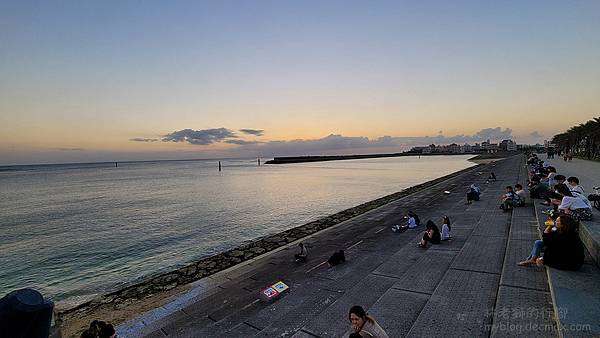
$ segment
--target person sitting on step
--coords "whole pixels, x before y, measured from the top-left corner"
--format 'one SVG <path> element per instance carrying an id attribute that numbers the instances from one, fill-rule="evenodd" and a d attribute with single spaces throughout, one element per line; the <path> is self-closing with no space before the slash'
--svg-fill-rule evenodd
<path id="1" fill-rule="evenodd" d="M 567 179 L 569 190 L 570 188 L 571 192 L 577 192 L 581 194 L 585 194 L 585 191 L 581 185 L 579 185 L 579 179 L 576 177 L 572 176 Z"/>
<path id="2" fill-rule="evenodd" d="M 559 212 L 569 215 L 577 221 L 584 220 L 592 220 L 592 213 L 591 204 L 585 196 L 575 192 L 571 192 L 565 184 L 560 184 L 555 187 L 555 191 L 558 195 L 562 195 L 562 199 L 553 199 L 552 203 L 556 205 Z"/>
<path id="3" fill-rule="evenodd" d="M 396 225 L 392 226 L 392 231 L 397 232 L 403 232 L 409 229 L 413 229 L 420 225 L 420 220 L 417 214 L 410 210 L 404 218 L 406 219 L 406 225 Z"/>
<path id="4" fill-rule="evenodd" d="M 516 206 L 524 206 L 527 202 L 527 194 L 524 190 L 521 184 L 515 184 L 515 188 Z"/>
<path id="5" fill-rule="evenodd" d="M 515 195 L 512 186 L 506 186 L 506 191 L 504 192 L 506 193 L 501 196 L 502 200 L 502 204 L 500 205 L 500 209 L 502 209 L 505 211 L 511 210 L 514 206 L 514 201 Z"/>
<path id="6" fill-rule="evenodd" d="M 451 239 L 452 237 L 450 231 L 451 231 L 450 220 L 448 216 L 444 216 L 443 218 L 443 222 L 441 226 L 441 241 L 446 241 Z"/>
<path id="7" fill-rule="evenodd" d="M 428 244 L 429 243 L 436 244 L 440 244 L 441 237 L 439 229 L 435 223 L 431 220 L 429 220 L 426 225 L 426 230 L 422 238 L 422 239 L 419 244 L 418 242 L 419 247 L 423 248 L 427 248 Z"/>
<path id="8" fill-rule="evenodd" d="M 302 244 L 304 243 L 299 243 L 298 246 L 300 250 L 300 252 L 294 255 L 296 262 L 306 262 L 308 255 L 306 245 Z"/>
<path id="9" fill-rule="evenodd" d="M 480 189 L 476 184 L 471 184 L 468 191 L 466 196 L 467 200 L 467 204 L 471 204 L 473 200 L 474 201 L 479 201 L 480 197 L 481 190 Z"/>
<path id="10" fill-rule="evenodd" d="M 531 253 L 527 260 L 517 263 L 521 266 L 527 266 L 535 264 L 551 266 L 557 269 L 568 270 L 577 270 L 582 266 L 584 259 L 584 250 L 583 245 L 576 230 L 576 221 L 572 218 L 563 214 L 557 218 L 554 225 L 548 225 L 544 231 L 542 240 L 536 240 Z M 544 250 L 543 256 L 541 256 L 542 247 Z"/>
<path id="11" fill-rule="evenodd" d="M 340 264 L 345 262 L 346 261 L 344 251 L 342 250 L 338 250 L 340 251 L 335 252 L 332 255 L 328 260 L 327 262 L 330 268 L 331 267 L 332 267 Z"/>
<path id="12" fill-rule="evenodd" d="M 385 331 L 375 320 L 372 316 L 368 315 L 364 309 L 360 306 L 356 305 L 352 306 L 349 312 L 349 318 L 351 325 L 351 330 L 350 337 L 355 337 L 386 338 L 390 338 Z"/>

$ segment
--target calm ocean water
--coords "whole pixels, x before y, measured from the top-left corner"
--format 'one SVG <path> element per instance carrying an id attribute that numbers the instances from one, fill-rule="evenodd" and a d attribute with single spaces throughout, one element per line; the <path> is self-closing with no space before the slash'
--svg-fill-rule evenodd
<path id="1" fill-rule="evenodd" d="M 234 247 L 245 241 L 284 230 L 411 186 L 473 165 L 466 156 L 438 156 L 434 157 L 404 157 L 283 165 L 256 165 L 256 160 L 223 160 L 223 171 L 218 173 L 216 161 L 176 161 L 120 163 L 118 169 L 109 165 L 28 166 L 9 170 L 0 167 L 0 297 L 16 288 L 33 287 L 55 300 L 78 303 L 96 294 L 110 291 L 140 279 Z"/>

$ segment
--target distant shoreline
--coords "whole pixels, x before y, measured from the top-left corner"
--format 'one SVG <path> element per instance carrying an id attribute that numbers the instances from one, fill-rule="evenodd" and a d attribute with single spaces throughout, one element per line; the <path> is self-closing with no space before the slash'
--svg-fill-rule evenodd
<path id="1" fill-rule="evenodd" d="M 467 155 L 475 156 L 469 160 L 497 159 L 506 157 L 517 154 L 514 152 L 501 152 L 489 154 L 487 153 L 434 153 L 424 154 L 405 152 L 403 153 L 371 154 L 357 155 L 341 155 L 319 156 L 306 156 L 284 157 L 276 157 L 272 160 L 265 162 L 265 164 L 288 164 L 295 163 L 318 162 L 329 161 L 348 160 L 359 159 L 382 158 L 393 157 L 420 156 Z"/>

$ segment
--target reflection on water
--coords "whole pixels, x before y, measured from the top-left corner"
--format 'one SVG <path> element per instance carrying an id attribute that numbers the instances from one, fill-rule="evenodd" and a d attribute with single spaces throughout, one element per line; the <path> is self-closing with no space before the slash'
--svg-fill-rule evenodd
<path id="1" fill-rule="evenodd" d="M 166 270 L 233 247 L 244 241 L 281 231 L 472 165 L 465 156 L 439 156 L 435 157 L 402 157 L 299 164 L 256 166 L 256 159 L 223 161 L 223 172 L 218 172 L 215 161 L 120 163 L 118 168 L 108 166 L 28 168 L 24 170 L 6 170 L 0 173 L 0 255 L 3 259 L 0 274 L 0 296 L 15 288 L 34 287 L 57 300 L 75 299 L 109 291 L 147 275 Z"/>

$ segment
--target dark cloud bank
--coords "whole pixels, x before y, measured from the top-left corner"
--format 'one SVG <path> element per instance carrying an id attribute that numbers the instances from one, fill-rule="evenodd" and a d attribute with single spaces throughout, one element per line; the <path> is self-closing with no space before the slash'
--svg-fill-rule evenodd
<path id="1" fill-rule="evenodd" d="M 264 134 L 264 130 L 258 129 L 240 129 L 239 131 L 243 133 L 257 136 L 261 136 Z"/>
<path id="2" fill-rule="evenodd" d="M 259 155 L 267 157 L 272 156 L 310 155 L 329 154 L 365 153 L 374 152 L 398 152 L 403 151 L 411 147 L 432 144 L 448 144 L 455 143 L 460 144 L 481 142 L 489 139 L 493 141 L 513 138 L 512 129 L 497 127 L 483 129 L 472 135 L 458 135 L 447 137 L 441 134 L 435 136 L 411 137 L 401 137 L 385 136 L 374 139 L 370 139 L 366 137 L 351 137 L 332 134 L 321 139 L 307 140 L 301 139 L 286 141 L 272 141 L 264 142 L 256 140 L 248 140 L 242 139 L 232 130 L 225 128 L 221 128 L 201 130 L 185 129 L 162 136 L 162 142 L 185 142 L 196 145 L 210 145 L 216 143 L 224 143 L 238 145 L 235 149 L 229 150 L 232 155 L 239 156 Z M 239 131 L 248 136 L 260 136 L 264 134 L 264 130 L 256 129 L 240 129 Z M 158 139 L 133 138 L 132 141 L 143 142 L 154 142 Z"/>

